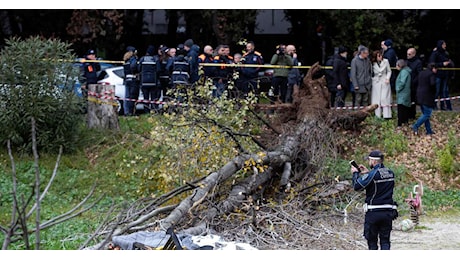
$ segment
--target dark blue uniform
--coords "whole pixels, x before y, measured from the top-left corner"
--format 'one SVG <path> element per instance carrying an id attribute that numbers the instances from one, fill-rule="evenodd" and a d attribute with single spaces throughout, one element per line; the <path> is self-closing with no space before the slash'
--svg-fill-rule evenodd
<path id="1" fill-rule="evenodd" d="M 124 69 L 125 79 L 125 89 L 124 112 L 125 115 L 129 116 L 134 114 L 134 107 L 136 102 L 139 97 L 140 91 L 139 82 L 137 78 L 138 71 L 137 64 L 137 59 L 134 55 L 127 59 L 123 65 Z"/>
<path id="2" fill-rule="evenodd" d="M 394 215 L 394 208 L 395 208 L 393 199 L 394 179 L 395 176 L 393 171 L 387 168 L 381 163 L 374 166 L 374 168 L 369 172 L 360 176 L 360 172 L 353 172 L 353 184 L 354 190 L 359 191 L 366 190 L 365 209 L 366 213 L 364 227 L 364 236 L 367 240 L 369 250 L 378 250 L 378 241 L 380 238 L 380 248 L 383 250 L 390 250 L 390 235 L 392 228 L 392 222 Z"/>
<path id="3" fill-rule="evenodd" d="M 140 73 L 140 79 L 141 89 L 145 100 L 150 101 L 158 101 L 161 96 L 161 88 L 158 79 L 159 63 L 156 57 L 153 56 L 149 54 L 142 57 L 139 61 L 139 67 L 138 69 Z M 147 103 L 144 107 L 146 112 L 150 112 L 150 108 L 152 107 L 156 108 L 159 105 L 152 105 L 151 103 Z"/>
<path id="4" fill-rule="evenodd" d="M 175 57 L 173 62 L 172 65 L 172 71 L 171 76 L 172 82 L 174 86 L 181 85 L 189 85 L 191 78 L 190 74 L 191 72 L 191 65 L 187 59 L 182 55 L 180 55 Z"/>
<path id="5" fill-rule="evenodd" d="M 242 64 L 247 64 L 253 66 L 244 67 L 241 71 L 241 76 L 240 76 L 243 82 L 242 84 L 243 86 L 243 93 L 246 94 L 250 92 L 255 90 L 257 85 L 257 81 L 258 73 L 261 68 L 262 67 L 254 66 L 252 65 L 264 65 L 264 61 L 262 56 L 260 52 L 254 51 L 251 52 L 245 53 L 243 56 L 243 60 Z"/>
<path id="6" fill-rule="evenodd" d="M 215 67 L 215 76 L 213 82 L 216 89 L 213 90 L 213 94 L 211 94 L 215 97 L 221 97 L 221 96 L 226 89 L 227 91 L 228 81 L 231 77 L 233 73 L 233 68 L 229 66 L 225 66 L 228 64 L 233 64 L 233 57 L 224 55 L 219 55 L 214 58 L 214 63 L 217 64 L 222 64 L 221 66 L 217 67 Z"/>

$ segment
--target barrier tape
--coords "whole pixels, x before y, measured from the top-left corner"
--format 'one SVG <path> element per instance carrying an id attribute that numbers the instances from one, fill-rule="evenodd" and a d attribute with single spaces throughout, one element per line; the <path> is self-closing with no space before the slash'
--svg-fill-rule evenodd
<path id="1" fill-rule="evenodd" d="M 190 105 L 183 103 L 171 101 L 155 101 L 142 99 L 142 100 L 138 99 L 124 98 L 119 98 L 112 95 L 115 91 L 108 91 L 101 93 L 99 93 L 88 91 L 88 97 L 93 97 L 91 99 L 91 100 L 88 98 L 88 101 L 92 101 L 94 99 L 101 99 L 114 100 L 131 101 L 137 103 L 143 103 L 152 104 L 165 105 L 180 106 L 184 107 Z M 112 102 L 113 107 L 114 106 L 118 106 L 117 102 Z"/>
<path id="2" fill-rule="evenodd" d="M 198 62 L 199 66 L 210 67 L 233 67 L 240 68 L 249 67 L 272 68 L 286 68 L 284 69 L 296 68 L 309 69 L 313 66 L 305 66 L 299 65 L 299 66 L 277 65 L 273 65 L 265 64 L 261 65 L 257 64 L 235 64 L 215 63 L 199 63 Z M 83 63 L 87 62 L 102 63 L 109 63 L 122 64 L 125 62 L 124 61 L 102 60 L 88 60 L 84 58 L 78 58 L 75 62 Z M 438 68 L 438 70 L 460 70 L 460 68 Z M 333 66 L 321 66 L 321 68 L 326 69 L 333 69 Z M 392 71 L 396 69 L 396 67 L 391 67 Z M 347 68 L 350 69 L 350 67 Z"/>

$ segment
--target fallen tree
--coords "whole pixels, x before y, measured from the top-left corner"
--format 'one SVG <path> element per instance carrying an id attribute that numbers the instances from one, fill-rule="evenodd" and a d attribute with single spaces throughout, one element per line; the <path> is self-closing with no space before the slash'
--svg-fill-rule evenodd
<path id="1" fill-rule="evenodd" d="M 166 230 L 172 227 L 179 232 L 194 235 L 200 235 L 215 232 L 236 238 L 248 240 L 256 246 L 267 249 L 274 248 L 295 248 L 292 228 L 311 237 L 318 237 L 311 225 L 315 207 L 332 198 L 336 199 L 348 189 L 346 181 L 331 183 L 325 180 L 315 180 L 315 174 L 322 166 L 324 158 L 336 152 L 334 132 L 337 128 L 353 129 L 375 110 L 376 106 L 370 106 L 358 111 L 331 110 L 329 106 L 329 95 L 324 77 L 318 77 L 321 66 L 316 62 L 308 72 L 299 88 L 294 91 L 293 104 L 269 105 L 257 105 L 254 110 L 277 110 L 277 115 L 271 122 L 267 122 L 267 132 L 259 140 L 266 149 L 255 154 L 241 153 L 218 170 L 198 180 L 190 182 L 156 199 L 143 199 L 124 208 L 116 219 L 103 224 L 92 238 L 98 243 L 89 247 L 90 239 L 81 248 L 98 249 L 108 248 L 112 237 L 144 230 Z M 303 211 L 302 215 L 311 215 L 307 218 L 299 218 L 285 209 L 293 207 Z M 250 173 L 236 182 L 232 177 L 243 169 Z M 282 231 L 275 231 L 274 227 L 280 219 L 288 228 Z M 188 195 L 177 204 L 167 203 L 180 194 Z M 346 211 L 339 214 L 339 221 L 348 221 Z M 286 201 L 292 202 L 292 198 L 296 198 L 296 203 L 282 203 Z M 241 225 L 228 225 L 235 220 Z M 280 242 L 286 246 L 275 246 L 276 241 Z M 325 227 L 321 232 L 333 233 Z M 237 227 L 247 227 L 237 231 Z M 286 237 L 290 237 L 290 242 L 286 242 Z"/>

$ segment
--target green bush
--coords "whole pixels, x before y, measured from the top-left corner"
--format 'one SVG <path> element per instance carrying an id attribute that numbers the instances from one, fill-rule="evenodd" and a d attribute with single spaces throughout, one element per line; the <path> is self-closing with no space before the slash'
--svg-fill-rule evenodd
<path id="1" fill-rule="evenodd" d="M 3 49 L 0 55 L 0 122 L 2 126 L 0 130 L 0 140 L 3 144 L 7 140 L 11 140 L 14 147 L 18 147 L 24 151 L 31 151 L 31 121 L 33 117 L 36 122 L 38 149 L 46 151 L 56 150 L 60 145 L 64 145 L 67 149 L 73 149 L 72 145 L 77 137 L 79 128 L 75 127 L 82 121 L 81 107 L 82 101 L 73 90 L 73 86 L 78 75 L 79 71 L 73 67 L 72 62 L 75 58 L 71 53 L 69 44 L 63 43 L 58 40 L 43 40 L 37 37 L 24 40 L 14 38 L 6 41 L 7 46 Z"/>

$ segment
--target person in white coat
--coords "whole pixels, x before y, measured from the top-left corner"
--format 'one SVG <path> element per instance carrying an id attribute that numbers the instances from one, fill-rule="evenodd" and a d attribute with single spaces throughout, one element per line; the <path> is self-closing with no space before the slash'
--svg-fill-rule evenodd
<path id="1" fill-rule="evenodd" d="M 383 58 L 383 54 L 381 50 L 377 50 L 372 53 L 372 57 L 371 57 L 373 73 L 372 79 L 371 102 L 380 106 L 375 110 L 375 115 L 380 118 L 388 119 L 392 119 L 392 110 L 391 106 L 392 98 L 390 80 L 392 72 L 389 62 L 386 58 Z"/>

